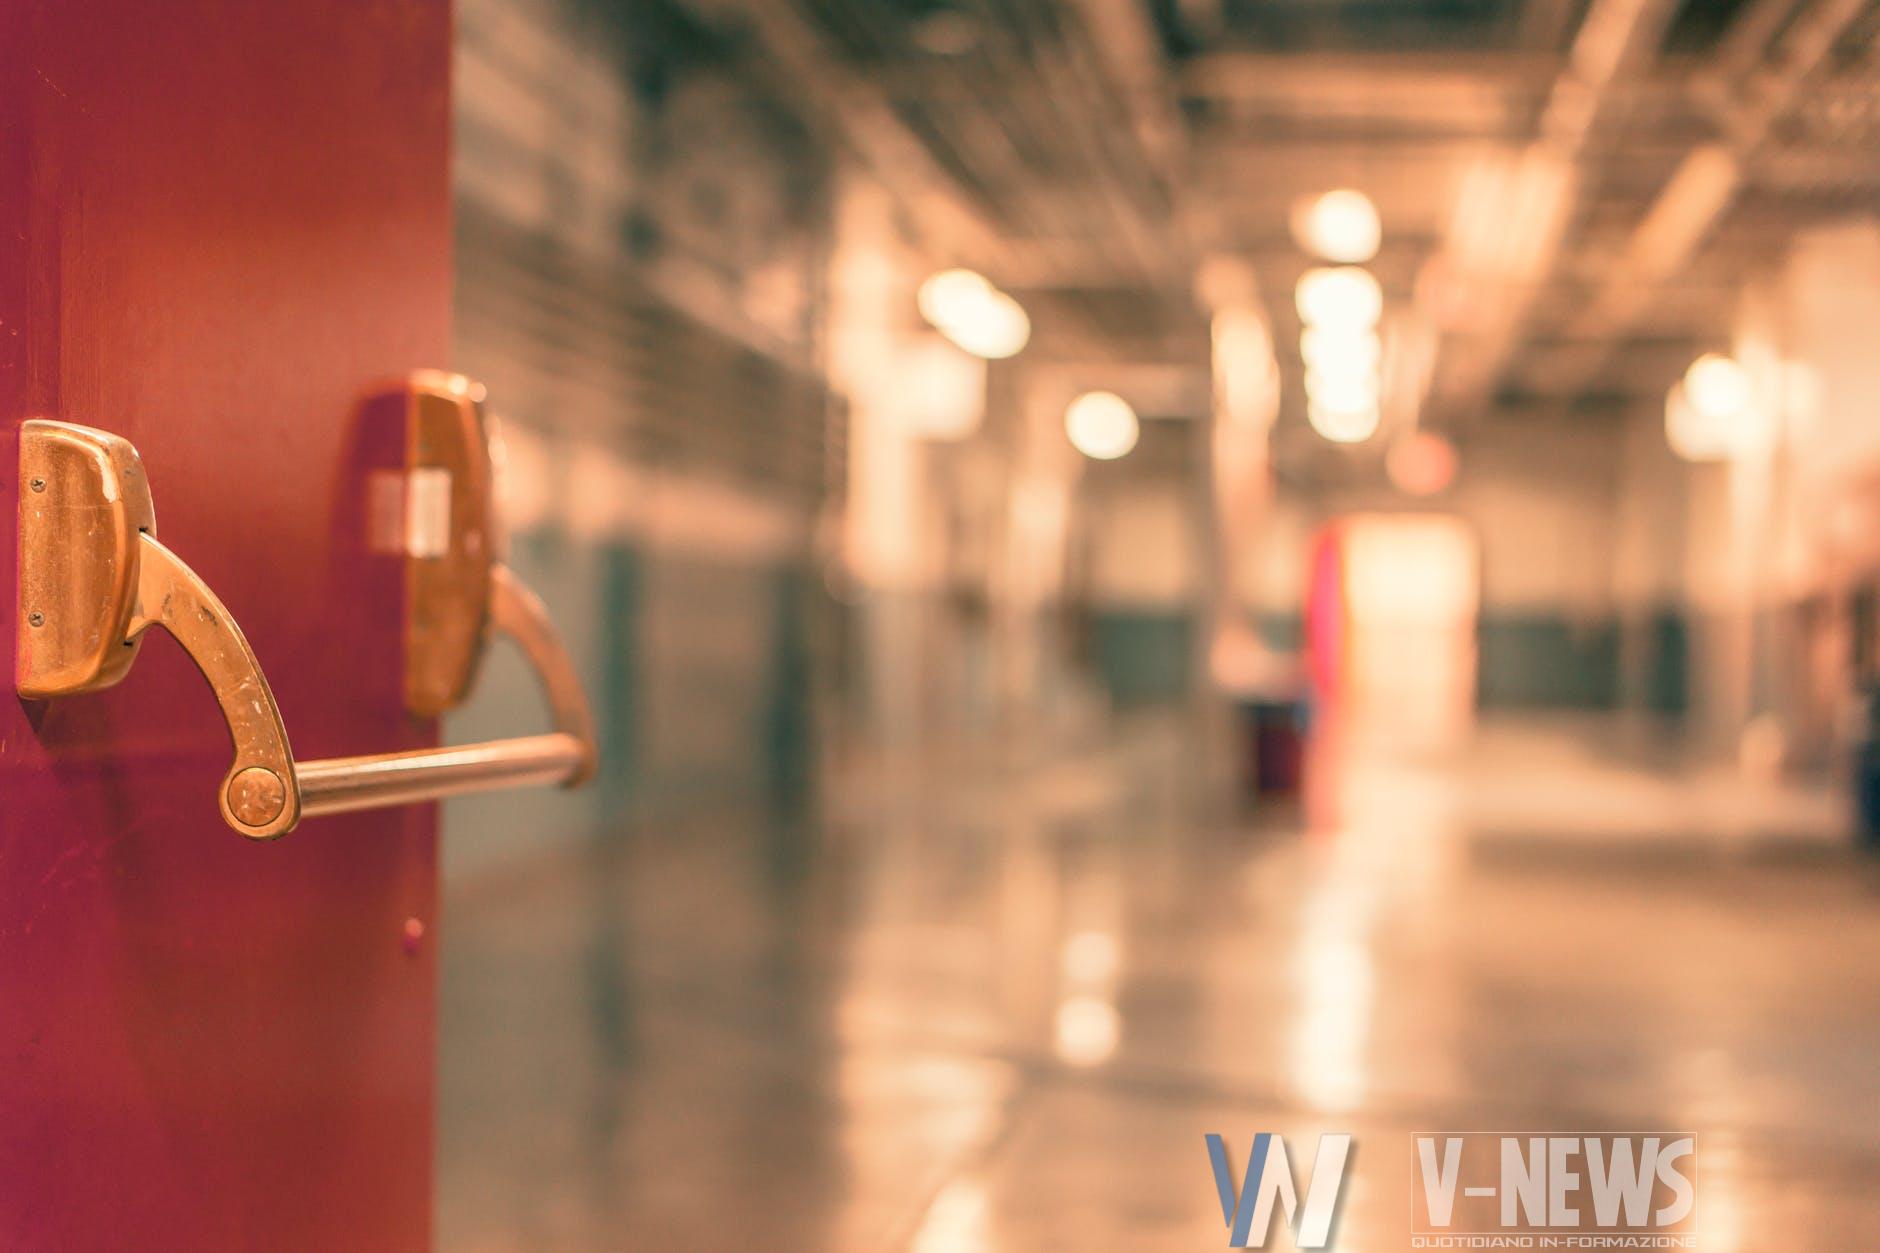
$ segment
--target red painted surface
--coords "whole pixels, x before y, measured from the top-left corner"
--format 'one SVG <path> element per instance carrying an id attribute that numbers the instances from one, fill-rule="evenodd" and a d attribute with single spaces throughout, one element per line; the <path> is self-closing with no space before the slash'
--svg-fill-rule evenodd
<path id="1" fill-rule="evenodd" d="M 1335 521 L 1322 528 L 1312 542 L 1305 606 L 1305 646 L 1308 674 L 1321 707 L 1334 706 L 1345 685 L 1347 620 L 1348 612 L 1344 582 L 1343 528 Z"/>
<path id="2" fill-rule="evenodd" d="M 0 15 L 0 517 L 16 518 L 15 437 L 20 420 L 42 415 L 106 427 L 135 441 L 149 470 L 161 536 L 220 593 L 260 655 L 301 758 L 423 745 L 435 732 L 399 712 L 400 585 L 395 565 L 361 552 L 355 524 L 361 462 L 386 453 L 385 432 L 358 431 L 352 405 L 370 382 L 448 360 L 448 9 L 443 1 L 11 0 Z M 425 807 L 311 820 L 276 845 L 248 845 L 219 822 L 214 795 L 230 747 L 207 688 L 171 640 L 154 635 L 120 688 L 43 706 L 0 700 L 0 1249 L 421 1249 L 429 1242 L 435 953 L 434 809 Z M 0 613 L 0 651 L 11 674 L 13 613 Z M 6 541 L 0 585 L 15 587 L 15 543 Z"/>

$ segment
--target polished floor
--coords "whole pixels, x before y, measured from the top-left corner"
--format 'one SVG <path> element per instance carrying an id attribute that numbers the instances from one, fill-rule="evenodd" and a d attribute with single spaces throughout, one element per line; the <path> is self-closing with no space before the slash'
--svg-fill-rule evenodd
<path id="1" fill-rule="evenodd" d="M 596 836 L 579 853 L 459 885 L 446 905 L 438 1232 L 444 1250 L 1208 1250 L 1227 1246 L 1202 1137 L 1281 1131 L 1305 1146 L 1326 1130 L 1356 1135 L 1338 1249 L 1407 1248 L 1414 1131 L 1682 1130 L 1697 1134 L 1697 1247 L 1712 1252 L 1880 1248 L 1880 872 L 1843 843 L 1833 801 L 1681 765 L 1601 725 L 1513 724 L 1487 726 L 1460 760 L 1418 762 L 1355 750 L 1320 771 L 1308 811 L 1225 817 L 1196 804 L 1189 747 L 1167 726 L 1145 725 L 1078 752 L 1031 759 L 1005 751 L 856 774 L 811 824 L 721 818 Z"/>

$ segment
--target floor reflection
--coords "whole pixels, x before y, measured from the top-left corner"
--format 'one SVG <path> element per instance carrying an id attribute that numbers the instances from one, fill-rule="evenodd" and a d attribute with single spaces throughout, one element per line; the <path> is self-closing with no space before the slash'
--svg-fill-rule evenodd
<path id="1" fill-rule="evenodd" d="M 1625 759 L 1604 727 L 1492 726 L 1461 765 L 1395 761 L 1372 749 L 1319 778 L 1337 803 L 1290 822 L 1207 815 L 1187 781 L 1195 756 L 1169 726 L 1145 725 L 1084 753 L 1030 763 L 999 759 L 853 778 L 814 823 L 732 817 L 598 836 L 576 856 L 459 887 L 446 912 L 438 1240 L 443 1249 L 999 1250 L 1223 1247 L 1204 1133 L 1283 1132 L 1305 1148 L 1326 1130 L 1357 1135 L 1339 1248 L 1405 1248 L 1413 1131 L 1681 1129 L 1698 1134 L 1698 1227 L 1705 1250 L 1875 1246 L 1880 1216 L 1869 1182 L 1880 1158 L 1872 1042 L 1880 1025 L 1880 922 L 1873 869 L 1836 842 L 1834 814 L 1816 795 L 1717 794 L 1732 784 Z"/>

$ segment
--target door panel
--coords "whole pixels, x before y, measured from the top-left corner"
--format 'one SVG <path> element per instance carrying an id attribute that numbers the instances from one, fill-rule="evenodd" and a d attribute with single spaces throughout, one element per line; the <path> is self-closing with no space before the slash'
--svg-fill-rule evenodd
<path id="1" fill-rule="evenodd" d="M 181 0 L 158 4 L 15 0 L 0 12 L 0 515 L 17 517 L 17 426 L 48 416 L 112 430 L 138 445 L 154 492 L 159 535 L 214 587 L 256 648 L 301 758 L 426 746 L 436 729 L 401 712 L 401 567 L 360 543 L 363 467 L 400 461 L 402 431 L 361 429 L 354 407 L 370 384 L 449 359 L 448 14 L 446 3 Z M 230 745 L 211 693 L 172 639 L 153 633 L 127 680 L 111 691 L 44 704 L 8 699 L 0 709 L 0 1249 L 417 1249 L 429 1243 L 434 995 L 434 806 L 316 818 L 275 844 L 251 845 L 222 824 L 215 801 Z M 0 613 L 0 648 L 11 667 L 14 613 Z M 13 541 L 0 545 L 9 595 L 18 578 Z"/>

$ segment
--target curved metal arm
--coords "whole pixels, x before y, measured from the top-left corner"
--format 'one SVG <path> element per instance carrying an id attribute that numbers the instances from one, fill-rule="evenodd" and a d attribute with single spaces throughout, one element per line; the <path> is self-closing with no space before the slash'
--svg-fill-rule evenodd
<path id="1" fill-rule="evenodd" d="M 592 776 L 596 762 L 595 741 L 587 701 L 568 654 L 539 599 L 504 566 L 495 565 L 491 577 L 491 619 L 494 629 L 509 636 L 522 648 L 544 686 L 558 730 L 551 734 L 494 741 L 476 745 L 309 761 L 295 767 L 302 811 L 307 816 L 406 803 L 479 790 L 546 784 L 577 786 Z"/>
<path id="2" fill-rule="evenodd" d="M 152 535 L 142 531 L 137 536 L 135 601 L 124 641 L 135 642 L 150 626 L 161 626 L 181 644 L 210 685 L 218 701 L 233 742 L 234 759 L 218 796 L 220 809 L 227 824 L 252 839 L 272 839 L 294 828 L 303 808 L 295 780 L 295 767 L 278 707 L 252 650 L 230 614 L 199 576 Z"/>
<path id="3" fill-rule="evenodd" d="M 586 698 L 571 662 L 541 603 L 505 566 L 492 567 L 491 625 L 518 642 L 544 684 L 555 719 L 554 733 L 470 745 L 295 762 L 278 707 L 253 652 L 230 615 L 200 577 L 151 535 L 139 535 L 138 595 L 127 642 L 154 624 L 166 628 L 181 644 L 212 687 L 230 731 L 235 757 L 221 791 L 220 807 L 227 824 L 246 837 L 264 840 L 287 834 L 302 817 L 413 803 L 474 791 L 545 784 L 578 785 L 592 775 L 597 755 Z"/>
<path id="4" fill-rule="evenodd" d="M 20 432 L 19 590 L 15 666 L 16 689 L 27 699 L 49 699 L 110 687 L 127 674 L 143 634 L 155 625 L 168 631 L 191 657 L 216 696 L 231 737 L 234 758 L 217 797 L 224 820 L 241 835 L 264 841 L 287 833 L 305 816 L 417 802 L 469 791 L 536 784 L 576 785 L 591 777 L 597 759 L 587 701 L 572 664 L 540 601 L 505 567 L 490 560 L 484 521 L 477 513 L 487 475 L 469 473 L 460 550 L 434 580 L 442 590 L 424 616 L 431 630 L 407 634 L 407 666 L 424 665 L 423 699 L 406 705 L 425 715 L 454 704 L 468 685 L 485 622 L 517 641 L 545 686 L 555 725 L 554 733 L 469 745 L 295 763 L 278 706 L 252 649 L 226 608 L 198 575 L 156 538 L 149 490 L 134 446 L 107 432 L 64 422 L 29 420 Z M 482 432 L 468 385 L 447 381 L 415 395 L 443 406 L 427 418 L 467 450 Z"/>

